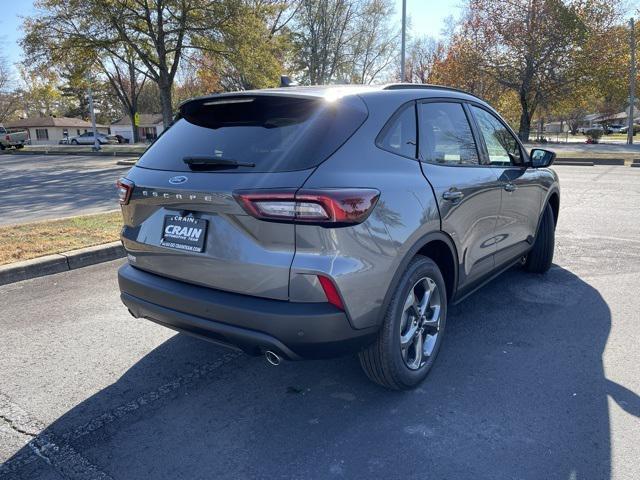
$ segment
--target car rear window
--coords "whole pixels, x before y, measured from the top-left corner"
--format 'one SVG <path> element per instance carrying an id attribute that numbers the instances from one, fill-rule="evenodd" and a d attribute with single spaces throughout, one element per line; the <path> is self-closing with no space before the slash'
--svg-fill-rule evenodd
<path id="1" fill-rule="evenodd" d="M 223 172 L 275 172 L 301 170 L 317 166 L 342 145 L 362 124 L 367 116 L 367 109 L 363 101 L 357 96 L 347 96 L 331 102 L 322 98 L 292 97 L 271 95 L 255 96 L 242 95 L 197 99 L 183 104 L 180 111 L 180 118 L 153 143 L 136 164 L 144 168 L 175 171 L 191 171 L 182 159 L 192 156 L 208 156 L 240 163 L 252 163 L 254 167 L 243 166 L 233 169 L 224 169 Z"/>

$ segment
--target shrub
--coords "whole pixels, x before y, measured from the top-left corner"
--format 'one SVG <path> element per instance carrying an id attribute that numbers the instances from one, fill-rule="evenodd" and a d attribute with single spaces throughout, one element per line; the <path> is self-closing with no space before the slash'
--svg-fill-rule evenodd
<path id="1" fill-rule="evenodd" d="M 604 133 L 602 129 L 597 129 L 593 128 L 592 129 L 588 129 L 585 133 L 589 140 L 590 140 L 594 143 L 598 143 L 603 134 Z"/>

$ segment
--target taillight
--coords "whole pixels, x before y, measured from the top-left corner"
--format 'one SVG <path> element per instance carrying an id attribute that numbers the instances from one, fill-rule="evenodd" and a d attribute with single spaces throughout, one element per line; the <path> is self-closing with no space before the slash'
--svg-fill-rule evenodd
<path id="1" fill-rule="evenodd" d="M 248 214 L 262 220 L 311 224 L 332 227 L 351 225 L 363 222 L 369 215 L 375 206 L 380 194 L 379 190 L 364 188 L 346 188 L 348 189 L 294 190 L 267 190 L 235 191 L 234 196 Z"/>
<path id="2" fill-rule="evenodd" d="M 322 275 L 317 275 L 318 279 L 323 289 L 328 302 L 335 306 L 341 310 L 344 310 L 344 306 L 341 298 L 335 285 L 332 280 L 327 277 Z"/>
<path id="3" fill-rule="evenodd" d="M 117 181 L 116 185 L 118 190 L 119 202 L 122 206 L 128 204 L 135 185 L 132 181 L 122 178 Z"/>

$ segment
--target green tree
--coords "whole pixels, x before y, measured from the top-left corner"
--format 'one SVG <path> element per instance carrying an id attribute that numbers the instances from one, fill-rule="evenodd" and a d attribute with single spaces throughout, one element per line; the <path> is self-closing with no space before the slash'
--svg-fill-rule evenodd
<path id="1" fill-rule="evenodd" d="M 209 86 L 209 91 L 228 91 L 275 87 L 279 85 L 280 77 L 284 70 L 285 55 L 291 48 L 290 32 L 288 25 L 299 3 L 274 0 L 252 0 L 237 8 L 235 17 L 229 21 L 219 43 L 203 50 L 202 54 L 197 61 L 196 72 L 201 84 Z M 211 84 L 215 77 L 215 85 Z"/>
<path id="2" fill-rule="evenodd" d="M 62 116 L 64 111 L 64 100 L 61 92 L 58 88 L 59 79 L 55 72 L 49 71 L 40 71 L 29 70 L 24 67 L 20 67 L 19 70 L 21 78 L 22 87 L 18 91 L 23 112 L 26 117 Z"/>
<path id="3" fill-rule="evenodd" d="M 157 84 L 165 127 L 171 123 L 173 115 L 172 89 L 182 60 L 186 52 L 213 49 L 221 38 L 223 30 L 234 17 L 242 0 L 38 0 L 35 5 L 43 14 L 25 22 L 26 35 L 23 45 L 27 52 L 41 53 L 64 44 L 73 49 L 91 51 L 98 59 L 107 54 L 125 63 L 130 51 L 138 57 L 134 68 Z"/>

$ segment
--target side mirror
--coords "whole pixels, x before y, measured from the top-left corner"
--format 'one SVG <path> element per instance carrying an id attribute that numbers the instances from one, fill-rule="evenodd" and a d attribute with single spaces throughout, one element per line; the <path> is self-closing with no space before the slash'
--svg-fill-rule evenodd
<path id="1" fill-rule="evenodd" d="M 535 148 L 531 150 L 530 156 L 531 164 L 532 168 L 543 168 L 551 166 L 555 160 L 556 156 L 555 152 L 550 151 L 548 150 Z"/>

